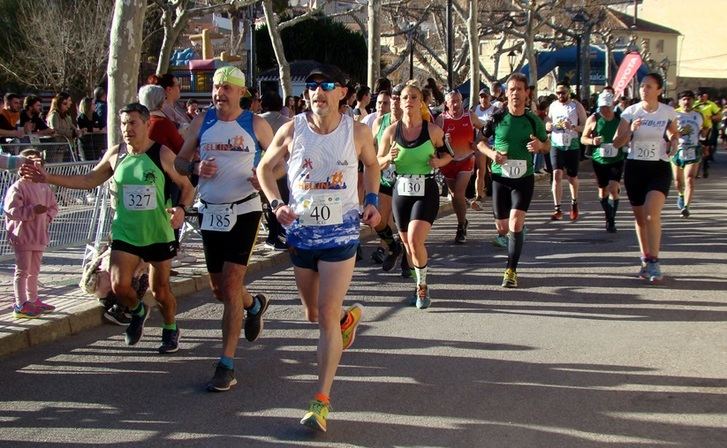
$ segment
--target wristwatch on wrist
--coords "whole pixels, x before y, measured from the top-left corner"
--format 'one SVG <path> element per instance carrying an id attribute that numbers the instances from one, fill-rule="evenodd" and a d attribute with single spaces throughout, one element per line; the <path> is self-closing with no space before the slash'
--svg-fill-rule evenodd
<path id="1" fill-rule="evenodd" d="M 278 208 L 284 204 L 282 200 L 276 198 L 270 201 L 270 207 L 273 213 L 275 213 Z"/>

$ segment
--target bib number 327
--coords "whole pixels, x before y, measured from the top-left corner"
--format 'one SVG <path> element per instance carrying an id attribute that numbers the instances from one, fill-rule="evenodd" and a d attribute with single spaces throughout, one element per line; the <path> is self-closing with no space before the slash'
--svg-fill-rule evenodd
<path id="1" fill-rule="evenodd" d="M 156 190 L 154 186 L 144 185 L 124 185 L 123 193 L 125 209 L 133 211 L 140 211 L 153 210 L 157 208 L 156 194 Z"/>
<path id="2" fill-rule="evenodd" d="M 303 212 L 299 216 L 299 222 L 304 226 L 317 226 L 341 224 L 343 222 L 342 213 L 342 207 L 341 196 L 337 194 L 323 194 L 321 195 L 313 195 L 311 199 L 303 204 Z"/>
<path id="3" fill-rule="evenodd" d="M 229 204 L 219 204 L 217 205 L 207 204 L 202 215 L 203 217 L 201 229 L 208 231 L 214 231 L 227 232 L 231 230 L 236 223 L 237 215 L 233 213 L 233 212 Z"/>

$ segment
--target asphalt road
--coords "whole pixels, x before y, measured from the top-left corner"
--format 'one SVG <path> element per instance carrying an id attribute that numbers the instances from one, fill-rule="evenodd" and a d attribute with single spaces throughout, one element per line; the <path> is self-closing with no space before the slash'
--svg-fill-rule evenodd
<path id="1" fill-rule="evenodd" d="M 161 331 L 158 313 L 149 320 L 147 335 L 137 347 L 124 346 L 121 328 L 109 325 L 0 360 L 0 447 L 18 447 L 103 445 L 145 447 L 269 447 L 292 446 L 430 447 L 727 447 L 727 308 L 725 266 L 727 255 L 726 168 L 716 165 L 709 180 L 701 181 L 690 220 L 679 219 L 672 195 L 664 212 L 663 269 L 668 278 L 658 287 L 637 279 L 638 251 L 626 199 L 620 209 L 617 235 L 606 234 L 591 180 L 585 180 L 581 200 L 582 220 L 549 222 L 550 204 L 546 186 L 540 185 L 529 219 L 518 290 L 500 288 L 506 253 L 489 244 L 494 232 L 490 213 L 470 213 L 469 242 L 458 247 L 452 244 L 456 223 L 453 215 L 437 221 L 430 240 L 432 308 L 420 311 L 405 304 L 414 282 L 381 271 L 366 260 L 359 263 L 347 303 L 365 303 L 366 313 L 354 347 L 344 355 L 333 390 L 328 434 L 315 434 L 297 424 L 314 390 L 317 328 L 304 320 L 290 269 L 266 272 L 252 282 L 251 289 L 273 298 L 262 337 L 253 344 L 241 339 L 236 365 L 239 384 L 229 393 L 211 394 L 203 391 L 220 351 L 220 306 L 204 292 L 180 301 L 179 324 L 183 332 L 183 349 L 170 357 L 156 354 Z"/>

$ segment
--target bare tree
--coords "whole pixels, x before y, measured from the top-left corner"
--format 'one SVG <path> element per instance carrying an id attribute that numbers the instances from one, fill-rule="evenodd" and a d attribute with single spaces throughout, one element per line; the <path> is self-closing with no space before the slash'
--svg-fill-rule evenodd
<path id="1" fill-rule="evenodd" d="M 209 5 L 205 6 L 198 6 L 196 0 L 152 0 L 162 10 L 161 23 L 163 28 L 164 36 L 157 63 L 157 73 L 166 73 L 168 70 L 171 54 L 174 47 L 178 42 L 180 34 L 186 27 L 190 19 L 212 13 L 213 12 L 233 8 L 242 8 L 255 3 L 259 0 L 210 0 Z"/>
<path id="2" fill-rule="evenodd" d="M 75 93 L 90 92 L 103 77 L 108 48 L 108 37 L 111 21 L 113 0 L 79 0 L 42 2 L 35 0 L 20 0 L 18 4 L 17 38 L 5 43 L 10 48 L 5 59 L 0 60 L 0 67 L 13 77 L 18 84 L 37 89 L 49 89 L 56 91 L 67 89 Z"/>

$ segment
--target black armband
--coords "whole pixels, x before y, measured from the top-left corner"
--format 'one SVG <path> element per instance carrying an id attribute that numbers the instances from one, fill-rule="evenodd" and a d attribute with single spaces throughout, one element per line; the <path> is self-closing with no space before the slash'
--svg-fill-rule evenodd
<path id="1" fill-rule="evenodd" d="M 439 158 L 440 155 L 448 154 L 454 157 L 454 153 L 450 151 L 450 149 L 445 145 L 440 147 L 435 147 L 435 152 L 438 158 Z"/>

